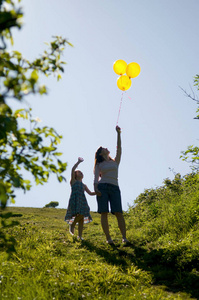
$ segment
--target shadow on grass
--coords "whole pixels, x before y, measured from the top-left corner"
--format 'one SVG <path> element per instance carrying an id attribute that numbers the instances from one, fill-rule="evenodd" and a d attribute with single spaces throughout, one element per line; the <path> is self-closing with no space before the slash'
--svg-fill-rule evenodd
<path id="1" fill-rule="evenodd" d="M 88 241 L 84 241 L 81 245 L 91 252 L 94 252 L 98 255 L 104 258 L 107 263 L 118 266 L 125 272 L 126 268 L 133 263 L 139 268 L 143 270 L 147 271 L 151 273 L 153 277 L 154 285 L 163 285 L 167 291 L 172 293 L 183 292 L 188 293 L 192 297 L 199 300 L 199 261 L 193 261 L 187 265 L 180 268 L 177 264 L 177 260 L 179 253 L 177 253 L 163 249 L 147 251 L 144 247 L 138 246 L 131 244 L 127 247 L 114 245 L 104 246 L 100 247 Z M 191 271 L 194 269 L 196 271 Z"/>
<path id="2" fill-rule="evenodd" d="M 22 214 L 12 214 L 11 218 L 12 217 L 22 217 L 24 215 Z"/>
<path id="3" fill-rule="evenodd" d="M 128 264 L 125 258 L 122 257 L 122 255 L 118 255 L 118 247 L 115 245 L 107 245 L 108 249 L 107 250 L 105 246 L 99 247 L 88 241 L 84 240 L 82 243 L 82 246 L 91 252 L 95 252 L 98 255 L 104 258 L 106 262 L 113 265 L 120 266 L 124 267 L 124 268 L 128 266 Z"/>
<path id="4" fill-rule="evenodd" d="M 193 260 L 186 265 L 182 266 L 178 266 L 178 258 L 180 253 L 166 249 L 156 249 L 148 251 L 142 247 L 133 246 L 135 253 L 136 260 L 135 262 L 138 267 L 150 272 L 153 276 L 154 284 L 159 285 L 163 285 L 167 288 L 166 290 L 173 293 L 180 292 L 185 292 L 189 294 L 194 298 L 199 299 L 199 271 L 199 262 Z M 193 268 L 196 271 L 192 272 Z"/>
<path id="5" fill-rule="evenodd" d="M 0 217 L 4 219 L 7 219 L 15 217 L 22 217 L 23 215 L 23 214 L 8 212 L 4 213 L 0 213 Z"/>

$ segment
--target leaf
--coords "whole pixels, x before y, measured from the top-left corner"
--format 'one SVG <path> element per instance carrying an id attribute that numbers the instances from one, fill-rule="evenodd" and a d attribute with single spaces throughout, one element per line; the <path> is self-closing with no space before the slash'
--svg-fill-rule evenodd
<path id="1" fill-rule="evenodd" d="M 37 176 L 37 178 L 35 178 L 36 185 L 39 185 L 40 184 L 40 180 Z"/>
<path id="2" fill-rule="evenodd" d="M 58 81 L 63 78 L 62 77 L 60 74 L 59 74 L 58 74 L 57 79 Z"/>
<path id="3" fill-rule="evenodd" d="M 63 153 L 57 152 L 52 155 L 56 156 L 60 156 L 64 154 Z"/>
<path id="4" fill-rule="evenodd" d="M 24 111 L 24 109 L 19 109 L 15 111 L 14 114 L 15 117 L 20 117 L 22 115 L 19 113 Z"/>
<path id="5" fill-rule="evenodd" d="M 38 71 L 37 70 L 33 70 L 31 74 L 31 79 L 35 81 L 36 82 L 37 82 L 39 78 Z"/>
<path id="6" fill-rule="evenodd" d="M 47 89 L 45 85 L 43 85 L 39 87 L 39 91 L 40 95 L 47 94 Z"/>
<path id="7" fill-rule="evenodd" d="M 62 176 L 59 176 L 57 177 L 59 182 L 62 182 L 63 180 Z"/>

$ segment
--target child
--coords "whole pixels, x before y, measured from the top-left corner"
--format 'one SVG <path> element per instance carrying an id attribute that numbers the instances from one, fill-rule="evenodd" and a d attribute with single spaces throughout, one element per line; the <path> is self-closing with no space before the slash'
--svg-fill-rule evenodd
<path id="1" fill-rule="evenodd" d="M 74 231 L 76 223 L 78 223 L 78 239 L 83 240 L 82 235 L 83 229 L 83 225 L 84 223 L 88 223 L 92 221 L 92 218 L 90 214 L 90 209 L 87 202 L 84 192 L 85 191 L 90 195 L 96 195 L 96 193 L 95 192 L 91 192 L 85 184 L 84 185 L 82 181 L 83 177 L 83 173 L 79 170 L 76 170 L 77 167 L 82 161 L 83 163 L 83 159 L 79 157 L 77 162 L 73 167 L 71 173 L 71 177 L 70 184 L 72 189 L 66 214 L 65 219 L 65 220 L 69 225 L 69 231 L 71 235 L 74 235 Z"/>

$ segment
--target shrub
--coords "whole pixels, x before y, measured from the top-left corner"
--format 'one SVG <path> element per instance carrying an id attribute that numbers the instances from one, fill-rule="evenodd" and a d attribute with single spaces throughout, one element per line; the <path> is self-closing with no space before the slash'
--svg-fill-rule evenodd
<path id="1" fill-rule="evenodd" d="M 51 202 L 45 205 L 45 207 L 50 208 L 54 208 L 59 205 L 59 202 L 53 201 L 51 201 Z"/>

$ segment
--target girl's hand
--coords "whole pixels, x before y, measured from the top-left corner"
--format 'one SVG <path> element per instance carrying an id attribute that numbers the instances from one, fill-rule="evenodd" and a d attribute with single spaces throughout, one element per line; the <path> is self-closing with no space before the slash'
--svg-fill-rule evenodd
<path id="1" fill-rule="evenodd" d="M 101 192 L 98 190 L 95 191 L 95 192 L 97 196 L 101 196 Z"/>
<path id="2" fill-rule="evenodd" d="M 118 126 L 116 126 L 116 129 L 117 133 L 121 133 L 121 128 Z"/>
<path id="3" fill-rule="evenodd" d="M 78 162 L 80 163 L 84 161 L 84 159 L 80 157 L 78 157 Z"/>

